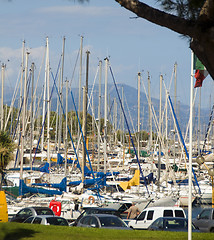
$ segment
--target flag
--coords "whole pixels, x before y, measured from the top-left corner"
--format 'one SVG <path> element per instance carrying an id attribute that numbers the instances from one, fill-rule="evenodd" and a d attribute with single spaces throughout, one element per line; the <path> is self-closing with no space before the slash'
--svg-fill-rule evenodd
<path id="1" fill-rule="evenodd" d="M 197 57 L 198 56 L 194 55 L 194 64 L 193 64 L 195 72 L 195 76 L 196 80 L 194 88 L 201 87 L 202 87 L 203 80 L 207 77 L 208 73 L 208 72 L 204 66 L 201 62 Z"/>

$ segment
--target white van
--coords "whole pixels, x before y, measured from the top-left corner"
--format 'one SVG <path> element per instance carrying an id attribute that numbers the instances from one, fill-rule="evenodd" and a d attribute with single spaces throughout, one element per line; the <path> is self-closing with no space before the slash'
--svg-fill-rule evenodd
<path id="1" fill-rule="evenodd" d="M 136 219 L 132 220 L 130 220 L 128 224 L 129 226 L 130 227 L 134 229 L 148 229 L 148 228 L 154 220 L 155 221 L 157 218 L 162 217 L 180 217 L 187 218 L 183 209 L 179 207 L 150 207 L 145 209 L 138 215 L 138 216 Z"/>

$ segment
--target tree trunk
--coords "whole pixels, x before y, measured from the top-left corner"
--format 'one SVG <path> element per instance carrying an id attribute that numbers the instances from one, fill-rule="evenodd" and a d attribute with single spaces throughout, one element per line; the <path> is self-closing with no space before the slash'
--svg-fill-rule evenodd
<path id="1" fill-rule="evenodd" d="M 174 31 L 189 38 L 190 43 L 190 47 L 204 65 L 213 79 L 214 79 L 214 25 L 214 9 L 214 5 L 213 0 L 206 0 L 201 10 L 200 16 L 196 21 L 188 20 L 179 17 L 159 10 L 151 7 L 137 0 L 114 0 L 117 2 L 123 7 L 129 10 L 134 13 L 139 17 L 143 18 L 151 22 L 160 26 L 165 27 Z"/>

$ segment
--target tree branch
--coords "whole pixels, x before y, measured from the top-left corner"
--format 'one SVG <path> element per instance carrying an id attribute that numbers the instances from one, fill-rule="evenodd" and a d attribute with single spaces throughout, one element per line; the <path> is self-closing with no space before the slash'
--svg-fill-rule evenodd
<path id="1" fill-rule="evenodd" d="M 151 7 L 137 0 L 114 0 L 117 2 L 123 7 L 131 11 L 136 14 L 136 15 L 149 21 L 160 26 L 165 27 L 174 31 L 180 34 L 186 35 L 190 37 L 191 38 L 197 38 L 198 34 L 198 29 L 196 23 L 196 22 L 184 19 L 171 14 L 166 13 L 157 9 Z"/>

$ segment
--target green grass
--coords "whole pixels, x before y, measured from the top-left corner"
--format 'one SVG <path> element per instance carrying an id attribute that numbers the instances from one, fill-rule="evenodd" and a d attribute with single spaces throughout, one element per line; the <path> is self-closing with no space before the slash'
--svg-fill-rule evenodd
<path id="1" fill-rule="evenodd" d="M 123 240 L 136 240 L 140 239 L 145 240 L 187 240 L 188 236 L 187 233 L 181 232 L 170 232 L 135 230 L 131 231 L 123 230 L 99 229 L 93 229 L 72 227 L 54 226 L 33 225 L 29 224 L 11 223 L 0 223 L 0 240 L 46 240 L 44 239 L 51 240 L 91 240 L 89 239 L 98 240 L 96 239 L 105 240 L 110 240 L 114 239 Z M 214 233 L 193 233 L 192 238 L 194 240 L 214 240 Z"/>

